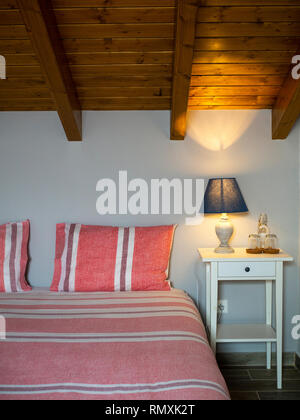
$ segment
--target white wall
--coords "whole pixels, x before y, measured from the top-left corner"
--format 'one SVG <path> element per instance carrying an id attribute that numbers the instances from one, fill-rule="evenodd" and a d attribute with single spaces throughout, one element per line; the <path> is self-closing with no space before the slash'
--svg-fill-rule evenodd
<path id="1" fill-rule="evenodd" d="M 96 212 L 96 183 L 101 178 L 117 178 L 118 170 L 128 170 L 130 178 L 191 178 L 222 176 L 236 176 L 250 211 L 249 215 L 232 217 L 237 230 L 232 243 L 236 246 L 246 246 L 248 234 L 256 230 L 257 220 L 260 212 L 268 212 L 272 230 L 278 234 L 281 246 L 298 260 L 299 192 L 299 129 L 294 130 L 286 142 L 271 140 L 271 123 L 269 111 L 198 111 L 190 114 L 189 135 L 185 142 L 169 142 L 169 112 L 90 112 L 84 114 L 84 143 L 68 143 L 55 113 L 0 113 L 0 194 L 1 200 L 0 223 L 28 218 L 32 222 L 30 249 L 32 260 L 29 273 L 29 280 L 33 286 L 50 286 L 52 276 L 55 241 L 55 223 L 64 221 L 96 224 L 145 225 L 172 223 L 182 223 L 183 219 L 173 216 L 144 216 L 100 217 Z M 196 292 L 196 282 L 200 279 L 201 306 L 204 310 L 204 269 L 198 264 L 197 247 L 215 247 L 216 239 L 214 232 L 215 216 L 209 216 L 200 227 L 188 227 L 180 225 L 176 233 L 171 269 L 171 278 L 176 287 L 184 289 L 195 298 Z M 259 284 L 229 285 L 222 290 L 222 297 L 229 300 L 230 313 L 224 321 L 233 319 L 239 322 L 264 321 L 264 286 Z M 295 351 L 297 343 L 291 339 L 291 319 L 299 310 L 299 291 L 298 266 L 296 262 L 285 267 L 285 351 Z M 246 346 L 233 349 L 251 351 L 264 350 L 259 346 Z"/>

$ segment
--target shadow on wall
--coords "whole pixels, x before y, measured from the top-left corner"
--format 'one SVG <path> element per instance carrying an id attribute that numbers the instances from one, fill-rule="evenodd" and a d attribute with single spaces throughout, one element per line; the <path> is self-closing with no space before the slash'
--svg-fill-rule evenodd
<path id="1" fill-rule="evenodd" d="M 217 111 L 219 112 L 209 111 L 204 111 L 200 113 L 196 111 L 189 112 L 188 117 L 188 136 L 203 147 L 212 151 L 219 151 L 226 150 L 241 138 L 241 137 L 255 121 L 258 115 L 258 111 L 242 111 L 235 113 L 229 110 Z"/>

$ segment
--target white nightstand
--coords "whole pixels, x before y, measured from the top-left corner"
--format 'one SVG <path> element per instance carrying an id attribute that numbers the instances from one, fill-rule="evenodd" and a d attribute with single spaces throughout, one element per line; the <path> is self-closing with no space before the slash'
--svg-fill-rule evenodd
<path id="1" fill-rule="evenodd" d="M 289 261 L 293 261 L 292 257 L 282 251 L 278 255 L 261 254 L 255 255 L 247 254 L 245 249 L 237 248 L 234 254 L 216 254 L 213 249 L 199 249 L 201 260 L 206 264 L 206 318 L 207 326 L 210 332 L 211 347 L 216 354 L 216 347 L 218 343 L 267 343 L 267 368 L 271 370 L 272 343 L 277 343 L 277 367 L 278 389 L 282 389 L 282 363 L 283 341 L 283 263 Z M 262 325 L 218 325 L 217 321 L 218 315 L 218 287 L 221 281 L 266 281 L 266 324 Z M 273 282 L 275 282 L 276 288 L 276 331 L 272 325 Z"/>

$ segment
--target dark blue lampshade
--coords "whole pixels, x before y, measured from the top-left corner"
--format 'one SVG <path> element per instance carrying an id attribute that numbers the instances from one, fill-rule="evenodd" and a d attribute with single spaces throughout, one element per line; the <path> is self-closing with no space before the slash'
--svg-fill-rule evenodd
<path id="1" fill-rule="evenodd" d="M 204 213 L 207 214 L 234 213 L 244 213 L 249 212 L 238 184 L 235 178 L 219 178 L 209 180 L 205 195 L 204 202 Z"/>

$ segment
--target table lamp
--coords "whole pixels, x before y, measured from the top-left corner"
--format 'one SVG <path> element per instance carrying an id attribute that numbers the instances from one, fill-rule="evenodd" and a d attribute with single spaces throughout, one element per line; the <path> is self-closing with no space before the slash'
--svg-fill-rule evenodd
<path id="1" fill-rule="evenodd" d="M 243 197 L 241 191 L 235 178 L 219 178 L 215 179 L 210 179 L 206 191 L 204 201 L 204 214 L 222 214 L 221 218 L 216 227 L 216 233 L 220 241 L 219 247 L 215 249 L 215 252 L 224 254 L 229 253 L 234 253 L 234 250 L 228 243 L 233 234 L 234 228 L 228 217 L 227 213 L 247 213 L 248 209 Z"/>

